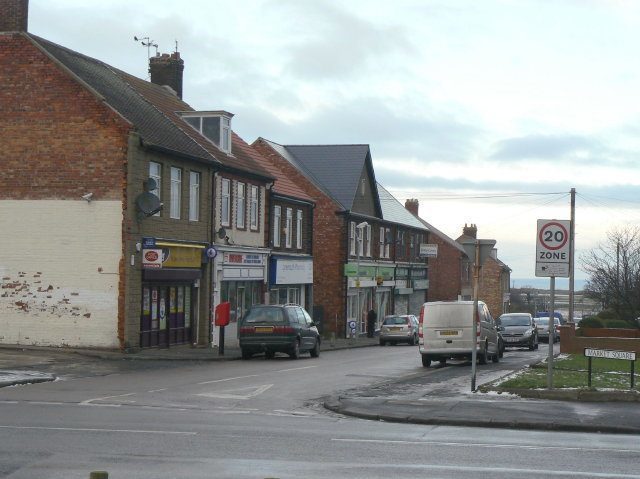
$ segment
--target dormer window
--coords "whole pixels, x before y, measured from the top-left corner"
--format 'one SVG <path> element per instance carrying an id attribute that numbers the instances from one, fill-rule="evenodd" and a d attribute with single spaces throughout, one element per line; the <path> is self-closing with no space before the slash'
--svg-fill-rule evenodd
<path id="1" fill-rule="evenodd" d="M 221 150 L 227 153 L 231 153 L 231 119 L 234 115 L 225 111 L 206 111 L 198 112 L 194 111 L 192 112 L 179 112 L 182 118 L 192 127 L 217 146 Z"/>

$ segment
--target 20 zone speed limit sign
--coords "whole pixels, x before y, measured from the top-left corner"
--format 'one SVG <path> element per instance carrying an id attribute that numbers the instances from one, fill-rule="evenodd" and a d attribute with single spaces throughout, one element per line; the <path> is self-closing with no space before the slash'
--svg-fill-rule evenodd
<path id="1" fill-rule="evenodd" d="M 536 277 L 569 277 L 570 255 L 570 220 L 550 220 L 538 219 L 537 224 L 536 247 Z"/>

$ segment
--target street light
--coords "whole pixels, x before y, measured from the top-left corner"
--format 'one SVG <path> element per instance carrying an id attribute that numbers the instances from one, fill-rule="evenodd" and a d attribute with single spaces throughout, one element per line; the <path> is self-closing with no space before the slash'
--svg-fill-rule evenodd
<path id="1" fill-rule="evenodd" d="M 362 318 L 362 314 L 360 300 L 360 258 L 363 245 L 362 241 L 363 239 L 363 229 L 369 225 L 367 221 L 364 221 L 356 225 L 357 252 L 357 278 L 356 282 L 357 292 L 357 312 L 358 316 L 357 319 L 358 323 L 357 327 L 360 328 Z"/>

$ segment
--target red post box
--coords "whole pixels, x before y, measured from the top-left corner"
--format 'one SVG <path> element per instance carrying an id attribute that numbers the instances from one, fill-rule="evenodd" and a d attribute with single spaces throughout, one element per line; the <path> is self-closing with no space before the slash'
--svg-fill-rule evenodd
<path id="1" fill-rule="evenodd" d="M 215 307 L 215 317 L 214 322 L 215 326 L 227 326 L 230 321 L 230 302 L 222 302 Z"/>

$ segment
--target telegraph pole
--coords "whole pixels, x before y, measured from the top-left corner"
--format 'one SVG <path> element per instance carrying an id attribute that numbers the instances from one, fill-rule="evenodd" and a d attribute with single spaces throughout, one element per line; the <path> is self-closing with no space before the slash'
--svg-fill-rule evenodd
<path id="1" fill-rule="evenodd" d="M 575 188 L 571 188 L 571 199 L 570 222 L 570 266 L 569 270 L 570 274 L 569 281 L 569 305 L 568 322 L 573 324 L 574 320 L 574 281 L 575 259 L 575 195 L 576 191 Z"/>

